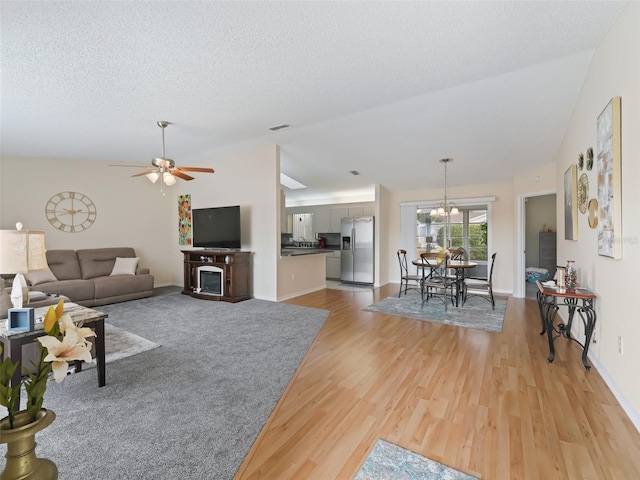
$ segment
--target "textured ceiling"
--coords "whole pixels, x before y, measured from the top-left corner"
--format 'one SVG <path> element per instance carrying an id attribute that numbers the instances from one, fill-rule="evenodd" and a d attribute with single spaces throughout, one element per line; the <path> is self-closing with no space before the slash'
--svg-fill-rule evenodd
<path id="1" fill-rule="evenodd" d="M 252 146 L 279 143 L 282 147 L 282 171 L 310 187 L 286 193 L 290 201 L 364 189 L 378 183 L 394 191 L 438 187 L 443 183 L 438 159 L 451 156 L 456 160 L 448 170 L 451 186 L 507 180 L 519 171 L 551 161 L 555 156 L 594 50 L 628 2 L 603 1 L 554 2 L 356 2 L 0 2 L 1 66 L 1 155 L 10 156 L 74 158 L 114 163 L 146 164 L 161 153 L 161 136 L 156 120 L 173 122 L 166 132 L 167 155 L 179 165 L 215 166 L 215 157 Z M 292 127 L 271 133 L 269 127 L 285 123 Z M 357 177 L 348 174 L 351 169 L 362 173 Z"/>

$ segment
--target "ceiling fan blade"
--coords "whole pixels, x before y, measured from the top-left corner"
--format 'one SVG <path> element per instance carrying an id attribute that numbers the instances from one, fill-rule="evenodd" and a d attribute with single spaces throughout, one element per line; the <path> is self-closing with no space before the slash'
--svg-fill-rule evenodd
<path id="1" fill-rule="evenodd" d="M 214 169 L 210 168 L 196 167 L 176 167 L 175 170 L 186 171 L 195 172 L 210 173 L 214 173 Z"/>
<path id="2" fill-rule="evenodd" d="M 146 165 L 142 165 L 124 164 L 110 164 L 106 166 L 117 167 L 127 167 L 142 168 L 146 168 L 151 169 L 156 167 L 151 167 Z"/>
<path id="3" fill-rule="evenodd" d="M 152 171 L 149 171 L 141 172 L 130 176 L 133 177 L 142 176 L 147 175 L 153 171 L 152 169 Z"/>
<path id="4" fill-rule="evenodd" d="M 170 173 L 175 176 L 185 180 L 192 180 L 195 178 L 178 171 L 178 169 L 172 169 Z"/>

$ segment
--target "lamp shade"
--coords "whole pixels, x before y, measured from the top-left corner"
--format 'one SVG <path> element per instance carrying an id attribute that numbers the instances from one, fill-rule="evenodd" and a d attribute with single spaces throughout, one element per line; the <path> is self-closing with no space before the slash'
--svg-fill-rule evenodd
<path id="1" fill-rule="evenodd" d="M 0 230 L 0 273 L 5 274 L 10 274 L 25 273 L 32 270 L 46 269 L 48 266 L 46 258 L 45 235 L 44 231 L 22 230 Z"/>
<path id="2" fill-rule="evenodd" d="M 155 184 L 159 177 L 159 174 L 156 172 L 151 172 L 145 175 L 151 182 Z"/>

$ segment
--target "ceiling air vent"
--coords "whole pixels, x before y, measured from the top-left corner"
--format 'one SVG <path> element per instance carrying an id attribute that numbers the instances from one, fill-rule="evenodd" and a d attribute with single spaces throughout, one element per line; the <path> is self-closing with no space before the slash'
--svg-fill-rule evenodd
<path id="1" fill-rule="evenodd" d="M 274 131 L 275 131 L 286 128 L 290 127 L 290 125 L 286 124 L 283 124 L 275 126 L 269 128 L 269 130 Z"/>
<path id="2" fill-rule="evenodd" d="M 355 170 L 351 170 L 353 171 L 348 172 L 355 176 L 359 175 L 361 174 L 357 171 Z"/>

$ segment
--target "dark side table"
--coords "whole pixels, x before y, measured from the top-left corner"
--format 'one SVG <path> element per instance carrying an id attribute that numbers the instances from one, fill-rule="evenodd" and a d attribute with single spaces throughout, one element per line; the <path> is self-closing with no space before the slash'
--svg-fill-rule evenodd
<path id="1" fill-rule="evenodd" d="M 0 320 L 0 341 L 3 345 L 3 350 L 0 359 L 8 357 L 14 362 L 21 362 L 11 380 L 11 387 L 18 385 L 21 379 L 22 371 L 22 346 L 32 342 L 38 337 L 45 335 L 42 319 L 49 307 L 35 308 L 36 325 L 34 331 L 28 332 L 12 332 L 7 330 L 5 320 Z M 70 305 L 65 304 L 64 313 L 68 313 L 75 324 L 80 327 L 85 326 L 93 329 L 96 334 L 95 341 L 98 383 L 98 387 L 106 385 L 104 327 L 104 321 L 108 314 L 75 304 Z M 20 409 L 19 392 L 16 407 Z"/>
<path id="2" fill-rule="evenodd" d="M 557 337 L 562 336 L 577 343 L 583 348 L 582 361 L 586 369 L 592 368 L 587 359 L 588 351 L 596 321 L 595 303 L 596 295 L 586 288 L 578 287 L 574 289 L 568 289 L 555 286 L 547 286 L 537 280 L 537 300 L 539 308 L 542 326 L 541 336 L 547 333 L 549 348 L 548 362 L 553 362 L 555 355 L 554 342 Z M 585 331 L 585 343 L 583 344 L 571 335 L 571 329 L 574 316 L 577 311 L 583 323 Z M 555 328 L 554 323 L 560 306 L 568 307 L 568 320 L 566 324 L 560 323 Z"/>

